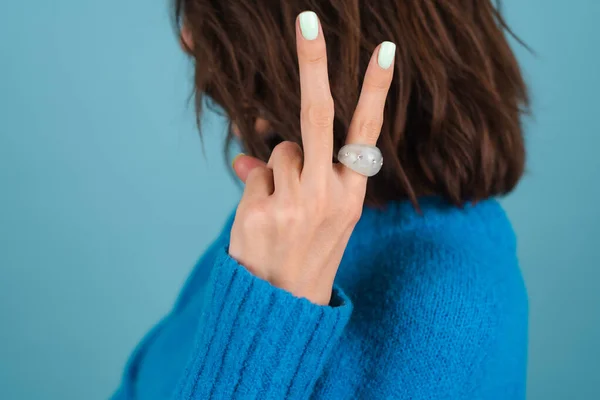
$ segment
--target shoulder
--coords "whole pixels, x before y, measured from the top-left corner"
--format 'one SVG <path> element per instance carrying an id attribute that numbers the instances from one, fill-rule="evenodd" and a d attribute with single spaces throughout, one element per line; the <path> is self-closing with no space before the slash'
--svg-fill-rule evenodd
<path id="1" fill-rule="evenodd" d="M 395 229 L 389 229 L 387 235 L 382 239 L 373 261 L 377 279 L 385 288 L 380 292 L 391 316 L 417 315 L 421 322 L 441 327 L 459 319 L 476 322 L 483 326 L 499 326 L 507 319 L 516 318 L 520 321 L 526 321 L 527 309 L 527 296 L 516 253 L 516 240 L 510 222 L 497 202 L 492 201 L 462 210 L 456 209 L 425 211 L 422 217 Z"/>
<path id="2" fill-rule="evenodd" d="M 389 273 L 405 276 L 436 276 L 445 280 L 477 282 L 481 284 L 490 283 L 520 273 L 517 255 L 516 238 L 510 222 L 501 206 L 495 201 L 489 201 L 473 206 L 467 206 L 463 209 L 451 207 L 445 208 L 425 208 L 423 213 L 399 224 L 392 220 L 381 242 L 381 250 L 378 254 L 378 260 Z"/>
<path id="3" fill-rule="evenodd" d="M 435 210 L 424 213 L 422 218 L 402 219 L 402 223 L 392 227 L 386 222 L 385 233 L 379 237 L 370 256 L 372 270 L 351 288 L 356 311 L 354 322 L 357 335 L 377 347 L 377 354 L 384 352 L 386 361 L 384 378 L 394 382 L 393 389 L 405 392 L 409 398 L 418 388 L 427 387 L 440 398 L 515 398 L 503 395 L 514 387 L 520 388 L 525 375 L 527 347 L 527 298 L 517 259 L 514 234 L 505 215 L 493 203 L 491 208 L 484 207 L 468 210 Z M 367 254 L 367 249 L 354 249 L 357 254 Z"/>

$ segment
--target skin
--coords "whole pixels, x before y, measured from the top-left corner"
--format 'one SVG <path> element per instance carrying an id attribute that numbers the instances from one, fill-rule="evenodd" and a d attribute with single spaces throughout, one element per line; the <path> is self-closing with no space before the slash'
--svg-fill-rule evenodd
<path id="1" fill-rule="evenodd" d="M 245 184 L 244 192 L 237 209 L 230 237 L 229 254 L 254 275 L 299 297 L 304 297 L 316 304 L 329 305 L 335 276 L 352 232 L 361 215 L 366 189 L 367 178 L 340 164 L 332 164 L 334 108 L 328 77 L 326 47 L 320 23 L 318 37 L 314 40 L 307 40 L 302 36 L 297 17 L 296 32 L 301 88 L 301 125 L 304 154 L 297 144 L 285 141 L 275 147 L 267 164 L 248 155 L 240 155 L 234 160 L 233 167 L 237 175 Z M 376 145 L 382 126 L 384 105 L 393 76 L 394 64 L 386 69 L 380 67 L 376 58 L 381 45 L 375 49 L 366 73 L 361 93 L 347 136 L 347 143 Z M 267 130 L 266 121 L 259 121 L 257 128 Z"/>

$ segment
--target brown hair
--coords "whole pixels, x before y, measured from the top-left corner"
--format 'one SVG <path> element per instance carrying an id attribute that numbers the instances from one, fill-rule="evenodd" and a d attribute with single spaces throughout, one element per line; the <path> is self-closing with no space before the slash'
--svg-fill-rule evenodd
<path id="1" fill-rule="evenodd" d="M 183 25 L 189 30 L 194 45 L 185 49 L 195 58 L 195 93 L 198 122 L 202 111 L 202 93 L 207 94 L 239 126 L 245 152 L 266 161 L 272 148 L 253 128 L 257 117 L 265 118 L 282 139 L 301 144 L 300 123 L 300 88 L 295 39 L 295 20 L 298 13 L 307 10 L 315 11 L 320 19 L 327 44 L 331 90 L 335 105 L 334 141 L 336 153 L 343 144 L 360 92 L 363 77 L 373 50 L 381 41 L 390 40 L 397 44 L 395 75 L 386 103 L 382 132 L 378 143 L 385 160 L 382 172 L 369 179 L 366 202 L 375 205 L 389 201 L 410 198 L 416 206 L 416 197 L 422 195 L 440 195 L 456 205 L 509 193 L 523 174 L 525 159 L 524 141 L 520 117 L 529 110 L 528 92 L 516 59 L 507 41 L 506 33 L 513 35 L 499 12 L 500 3 L 489 0 L 254 0 L 173 0 L 178 30 Z M 233 138 L 229 124 L 227 145 Z"/>

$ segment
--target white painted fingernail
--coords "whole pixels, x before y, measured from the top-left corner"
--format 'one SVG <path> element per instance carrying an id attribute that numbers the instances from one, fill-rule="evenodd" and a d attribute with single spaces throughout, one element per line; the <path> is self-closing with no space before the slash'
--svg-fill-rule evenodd
<path id="1" fill-rule="evenodd" d="M 310 11 L 306 11 L 299 14 L 299 19 L 302 36 L 307 40 L 313 40 L 318 37 L 319 29 L 319 22 L 316 13 Z"/>
<path id="2" fill-rule="evenodd" d="M 393 42 L 386 41 L 381 44 L 379 50 L 378 59 L 378 63 L 381 68 L 386 69 L 390 67 L 393 62 L 395 56 L 396 46 Z"/>

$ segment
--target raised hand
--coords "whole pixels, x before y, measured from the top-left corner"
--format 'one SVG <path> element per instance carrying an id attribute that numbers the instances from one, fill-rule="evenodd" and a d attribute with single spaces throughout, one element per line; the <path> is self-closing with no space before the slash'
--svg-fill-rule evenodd
<path id="1" fill-rule="evenodd" d="M 304 297 L 317 304 L 327 305 L 330 301 L 334 279 L 349 238 L 361 214 L 366 191 L 367 176 L 339 163 L 332 163 L 333 142 L 334 105 L 328 78 L 326 46 L 322 30 L 315 13 L 309 11 L 301 13 L 296 21 L 297 48 L 301 83 L 301 125 L 304 154 L 299 146 L 292 142 L 283 142 L 275 147 L 267 164 L 248 156 L 236 158 L 234 168 L 246 185 L 242 198 L 238 206 L 231 232 L 229 254 L 253 274 L 299 297 Z M 395 44 L 385 41 L 375 49 L 366 73 L 360 97 L 347 136 L 347 144 L 375 146 L 382 127 L 384 106 L 393 75 Z M 362 154 L 352 162 L 364 163 Z M 367 158 L 367 162 L 380 163 L 377 159 Z M 350 157 L 357 154 L 343 153 Z"/>

